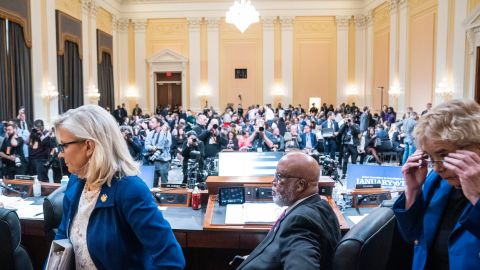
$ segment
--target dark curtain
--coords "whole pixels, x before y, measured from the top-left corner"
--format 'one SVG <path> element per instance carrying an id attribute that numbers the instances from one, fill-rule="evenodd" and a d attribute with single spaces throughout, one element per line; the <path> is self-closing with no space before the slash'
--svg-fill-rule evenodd
<path id="1" fill-rule="evenodd" d="M 10 80 L 8 80 L 9 77 L 7 71 L 7 55 L 6 32 L 6 25 L 4 19 L 0 19 L 0 120 L 8 120 L 12 119 L 14 115 L 14 111 L 12 101 L 12 94 L 11 87 L 9 87 Z"/>
<path id="2" fill-rule="evenodd" d="M 100 97 L 99 105 L 105 108 L 109 107 L 110 109 L 114 109 L 114 89 L 113 68 L 111 55 L 103 51 L 102 56 L 102 60 L 101 64 L 98 64 L 98 85 Z"/>
<path id="3" fill-rule="evenodd" d="M 79 107 L 84 104 L 83 94 L 83 82 L 82 65 L 77 44 L 69 41 L 65 41 L 64 51 L 64 55 L 59 55 L 57 61 L 58 78 L 59 96 L 59 112 L 62 113 L 70 109 Z"/>
<path id="4" fill-rule="evenodd" d="M 11 69 L 10 69 L 12 81 L 12 87 L 15 97 L 13 104 L 15 109 L 14 114 L 21 106 L 25 107 L 25 113 L 28 120 L 32 123 L 33 117 L 33 104 L 32 85 L 31 62 L 31 54 L 30 50 L 26 45 L 23 33 L 23 27 L 15 23 L 9 22 L 9 56 Z"/>

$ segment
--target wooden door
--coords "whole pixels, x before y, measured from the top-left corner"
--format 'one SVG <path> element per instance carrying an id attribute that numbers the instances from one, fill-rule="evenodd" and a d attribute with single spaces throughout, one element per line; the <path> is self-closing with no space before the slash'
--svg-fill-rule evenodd
<path id="1" fill-rule="evenodd" d="M 171 108 L 175 105 L 177 105 L 181 106 L 182 104 L 182 87 L 181 83 L 157 83 L 157 101 L 156 106 L 160 105 L 162 107 L 168 104 Z"/>

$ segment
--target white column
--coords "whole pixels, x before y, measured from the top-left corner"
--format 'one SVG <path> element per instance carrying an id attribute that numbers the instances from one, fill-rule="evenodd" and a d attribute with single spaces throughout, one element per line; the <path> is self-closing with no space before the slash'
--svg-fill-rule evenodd
<path id="1" fill-rule="evenodd" d="M 374 11 L 370 10 L 366 18 L 367 27 L 366 32 L 366 74 L 365 93 L 364 91 L 365 99 L 365 106 L 368 106 L 372 111 L 373 97 L 373 91 L 375 86 L 373 84 L 373 41 L 374 37 L 373 26 L 373 12 Z"/>
<path id="2" fill-rule="evenodd" d="M 42 15 L 41 1 L 31 1 L 31 31 L 32 45 L 31 49 L 32 81 L 33 107 L 33 115 L 34 119 L 47 119 L 47 109 L 44 103 L 50 102 L 42 97 L 43 88 L 44 89 L 47 83 L 44 83 L 44 62 L 42 36 L 43 36 L 42 29 Z"/>
<path id="3" fill-rule="evenodd" d="M 397 107 L 399 111 L 397 113 L 398 115 L 402 114 L 406 109 L 407 105 L 407 97 L 409 97 L 409 93 L 410 89 L 407 85 L 407 72 L 408 50 L 408 24 L 409 20 L 408 15 L 408 6 L 407 0 L 400 0 L 399 17 L 399 22 L 398 57 L 398 78 L 400 87 L 403 94 L 400 94 L 397 101 L 398 102 Z"/>
<path id="4" fill-rule="evenodd" d="M 281 30 L 281 57 L 282 61 L 281 66 L 281 74 L 282 78 L 283 86 L 285 90 L 285 98 L 281 100 L 285 103 L 283 105 L 285 108 L 288 104 L 292 104 L 293 100 L 293 31 L 294 17 L 280 16 Z"/>
<path id="5" fill-rule="evenodd" d="M 201 107 L 200 101 L 201 101 L 199 94 L 201 87 L 201 83 L 200 72 L 201 68 L 200 57 L 201 52 L 200 41 L 200 28 L 201 18 L 196 17 L 194 18 L 188 18 L 189 32 L 189 64 L 190 86 L 189 108 L 195 111 L 200 111 Z M 182 105 L 186 108 L 186 105 L 182 100 Z M 183 100 L 187 97 L 182 97 Z"/>
<path id="6" fill-rule="evenodd" d="M 274 100 L 272 90 L 273 90 L 275 81 L 274 80 L 274 54 L 275 48 L 274 27 L 275 17 L 262 17 L 263 33 L 263 104 L 272 104 Z"/>
<path id="7" fill-rule="evenodd" d="M 135 76 L 136 86 L 138 90 L 139 97 L 138 102 L 141 108 L 146 108 L 147 112 L 154 109 L 155 89 L 150 89 L 150 94 L 147 93 L 147 85 L 146 78 L 147 80 L 146 67 L 146 35 L 147 19 L 134 19 L 132 21 L 134 25 L 135 35 L 134 33 L 135 47 Z M 149 100 L 147 100 L 147 96 L 150 96 Z"/>
<path id="8" fill-rule="evenodd" d="M 466 36 L 465 27 L 463 24 L 467 14 L 467 0 L 456 0 L 455 3 L 454 27 L 453 48 L 453 90 L 454 88 L 453 98 L 460 98 L 464 96 L 464 92 L 465 68 L 465 57 Z"/>
<path id="9" fill-rule="evenodd" d="M 88 104 L 90 103 L 88 94 L 91 88 L 90 81 L 90 57 L 91 57 L 90 53 L 89 30 L 89 18 L 90 8 L 88 0 L 82 0 L 82 58 L 83 82 L 84 100 L 84 104 Z"/>
<path id="10" fill-rule="evenodd" d="M 113 74 L 114 80 L 113 78 L 114 84 L 114 104 L 112 105 L 119 104 L 120 104 L 121 97 L 120 88 L 120 74 L 119 55 L 120 57 L 119 50 L 119 24 L 118 19 L 116 15 L 112 15 L 112 51 L 113 49 L 112 56 Z"/>
<path id="11" fill-rule="evenodd" d="M 437 34 L 436 37 L 436 55 L 435 60 L 436 64 L 435 71 L 435 83 L 434 87 L 436 88 L 440 82 L 444 79 L 448 80 L 447 68 L 446 64 L 447 54 L 448 32 L 448 20 L 449 4 L 449 0 L 438 0 Z M 434 105 L 443 102 L 443 96 L 440 94 L 435 94 L 435 98 L 433 101 Z"/>
<path id="12" fill-rule="evenodd" d="M 206 18 L 207 26 L 207 36 L 208 58 L 208 86 L 211 92 L 209 96 L 207 97 L 209 102 L 209 106 L 213 106 L 216 111 L 220 111 L 219 96 L 219 18 Z"/>
<path id="13" fill-rule="evenodd" d="M 115 105 L 119 104 L 125 101 L 125 97 L 130 86 L 129 83 L 129 65 L 134 63 L 129 63 L 129 59 L 128 54 L 129 53 L 128 46 L 128 29 L 129 23 L 128 19 L 122 18 L 118 20 L 118 66 L 118 72 L 119 76 L 117 81 L 119 89 L 119 98 L 116 102 Z M 115 108 L 111 108 L 112 110 Z"/>
<path id="14" fill-rule="evenodd" d="M 358 15 L 354 17 L 355 21 L 355 30 L 356 28 L 355 38 L 355 83 L 358 89 L 358 94 L 359 94 L 357 102 L 362 108 L 365 104 L 365 91 L 366 87 L 365 83 L 366 69 L 366 47 L 365 49 L 366 41 L 366 19 L 364 15 Z"/>
<path id="15" fill-rule="evenodd" d="M 96 16 L 97 8 L 94 1 L 91 2 L 90 11 L 89 37 L 90 43 L 90 73 L 91 71 L 90 81 L 91 85 L 95 88 L 98 89 L 98 74 L 97 72 L 98 68 L 97 64 L 98 64 L 97 54 L 98 55 L 97 41 L 96 26 Z M 98 101 L 95 103 L 98 104 Z"/>
<path id="16" fill-rule="evenodd" d="M 398 32 L 398 17 L 397 13 L 398 9 L 398 0 L 389 0 L 390 18 L 389 51 L 389 86 L 386 86 L 389 91 L 392 86 L 398 79 L 398 59 L 397 55 L 398 47 L 397 40 Z M 389 106 L 395 106 L 394 101 L 394 97 L 388 94 L 389 98 L 388 102 Z"/>
<path id="17" fill-rule="evenodd" d="M 57 41 L 56 37 L 55 0 L 46 0 L 46 15 L 47 28 L 46 26 L 47 31 L 46 35 L 47 35 L 46 43 L 47 49 L 47 59 L 48 73 L 46 79 L 46 84 L 50 83 L 53 87 L 54 86 L 57 92 L 59 91 L 58 87 L 57 70 Z M 50 114 L 47 118 L 47 122 L 50 122 L 59 112 L 58 97 L 51 99 L 49 104 Z M 31 2 L 36 2 L 35 0 Z"/>
<path id="18" fill-rule="evenodd" d="M 337 30 L 337 86 L 336 105 L 346 101 L 346 90 L 348 82 L 348 36 L 349 22 L 350 16 L 337 16 L 335 20 L 336 20 Z"/>

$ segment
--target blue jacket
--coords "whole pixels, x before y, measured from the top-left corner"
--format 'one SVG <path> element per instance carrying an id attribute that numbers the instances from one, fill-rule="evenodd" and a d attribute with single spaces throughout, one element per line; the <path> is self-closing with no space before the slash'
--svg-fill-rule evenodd
<path id="1" fill-rule="evenodd" d="M 299 148 L 302 149 L 304 149 L 306 146 L 306 133 L 302 133 L 300 134 L 301 142 L 299 144 Z M 316 149 L 317 145 L 316 135 L 312 133 L 310 133 L 310 142 L 311 140 L 312 149 Z"/>
<path id="2" fill-rule="evenodd" d="M 419 195 L 410 209 L 405 210 L 405 197 L 403 194 L 396 202 L 393 208 L 403 237 L 406 241 L 414 243 L 414 259 L 412 269 L 424 269 L 427 261 L 427 256 L 438 229 L 443 213 L 448 201 L 449 194 L 453 187 L 440 177 L 436 172 L 432 171 L 427 177 L 423 187 L 423 192 Z M 449 237 L 449 263 L 450 269 L 477 269 L 480 265 L 480 201 L 474 206 L 468 202 Z"/>
<path id="3" fill-rule="evenodd" d="M 155 202 L 153 197 L 144 182 L 137 175 L 120 179 L 113 179 L 110 187 L 103 185 L 88 224 L 87 233 L 87 242 L 90 255 L 97 269 L 183 269 L 185 265 L 185 258 L 168 222 L 164 219 Z M 63 203 L 63 212 L 62 221 L 55 238 L 64 239 L 68 237 L 70 232 L 70 225 L 76 213 L 80 197 L 84 187 L 84 181 L 80 181 L 77 176 L 72 174 L 65 192 Z"/>

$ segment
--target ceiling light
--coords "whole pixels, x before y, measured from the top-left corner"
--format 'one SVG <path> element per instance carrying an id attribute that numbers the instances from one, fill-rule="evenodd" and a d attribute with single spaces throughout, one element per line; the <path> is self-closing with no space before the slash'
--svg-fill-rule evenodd
<path id="1" fill-rule="evenodd" d="M 247 0 L 235 0 L 233 6 L 231 6 L 229 10 L 226 14 L 226 22 L 235 25 L 242 34 L 250 25 L 250 24 L 259 22 L 259 13 L 251 3 L 251 1 Z"/>

